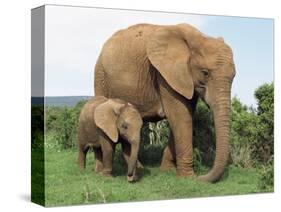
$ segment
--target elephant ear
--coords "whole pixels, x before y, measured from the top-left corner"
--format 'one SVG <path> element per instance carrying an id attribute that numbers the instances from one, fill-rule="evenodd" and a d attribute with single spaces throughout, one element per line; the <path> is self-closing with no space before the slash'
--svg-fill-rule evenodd
<path id="1" fill-rule="evenodd" d="M 180 29 L 176 26 L 168 26 L 166 27 L 162 27 L 156 30 L 151 36 L 147 44 L 146 50 L 149 59 L 153 66 L 158 70 L 161 75 L 172 88 L 177 92 L 190 100 L 193 96 L 194 90 L 194 86 L 189 65 L 190 51 L 182 33 Z"/>
<path id="2" fill-rule="evenodd" d="M 112 100 L 109 100 L 105 102 L 96 107 L 96 108 L 94 112 L 94 120 L 97 127 L 101 129 L 113 142 L 117 142 L 118 140 L 118 131 L 116 123 L 117 122 L 117 118 L 120 112 L 120 109 L 125 105 L 116 102 Z"/>

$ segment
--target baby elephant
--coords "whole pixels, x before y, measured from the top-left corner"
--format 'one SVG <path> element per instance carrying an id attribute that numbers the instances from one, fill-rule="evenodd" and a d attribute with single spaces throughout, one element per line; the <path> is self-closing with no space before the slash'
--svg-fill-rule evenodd
<path id="1" fill-rule="evenodd" d="M 102 96 L 98 96 L 90 100 L 85 104 L 80 113 L 78 129 L 78 147 L 79 151 L 78 162 L 79 166 L 83 169 L 85 168 L 85 161 L 87 152 L 91 146 L 94 150 L 96 162 L 95 171 L 101 173 L 106 176 L 112 176 L 112 171 L 113 155 L 117 141 L 120 140 L 122 145 L 123 153 L 125 159 L 128 164 L 127 180 L 130 182 L 137 180 L 136 170 L 140 140 L 140 133 L 143 122 L 139 113 L 135 107 L 131 104 L 119 99 L 108 99 Z"/>

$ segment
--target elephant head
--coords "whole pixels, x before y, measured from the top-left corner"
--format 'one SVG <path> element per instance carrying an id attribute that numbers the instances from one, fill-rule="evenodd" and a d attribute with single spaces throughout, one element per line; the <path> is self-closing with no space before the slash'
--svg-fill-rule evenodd
<path id="1" fill-rule="evenodd" d="M 133 181 L 135 176 L 135 171 L 138 154 L 139 149 L 141 128 L 143 123 L 140 115 L 137 109 L 131 104 L 118 99 L 109 99 L 109 100 L 98 106 L 95 111 L 94 115 L 96 124 L 113 142 L 117 142 L 119 134 L 126 140 L 130 143 L 131 147 L 131 152 L 128 164 L 128 173 L 127 173 L 129 181 Z"/>
<path id="2" fill-rule="evenodd" d="M 229 157 L 230 108 L 231 104 L 231 87 L 233 79 L 235 75 L 235 68 L 233 60 L 233 56 L 231 48 L 226 44 L 222 38 L 214 38 L 206 36 L 193 27 L 187 24 L 180 24 L 174 26 L 160 27 L 153 32 L 148 42 L 146 51 L 151 64 L 157 69 L 160 74 L 175 91 L 187 99 L 191 100 L 195 94 L 202 98 L 212 110 L 214 117 L 216 140 L 216 157 L 211 171 L 205 175 L 198 178 L 206 181 L 215 182 L 222 176 Z"/>

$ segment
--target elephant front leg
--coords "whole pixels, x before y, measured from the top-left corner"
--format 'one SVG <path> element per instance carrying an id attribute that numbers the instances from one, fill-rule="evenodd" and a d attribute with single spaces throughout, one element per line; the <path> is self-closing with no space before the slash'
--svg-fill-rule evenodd
<path id="1" fill-rule="evenodd" d="M 168 144 L 165 148 L 163 154 L 162 161 L 160 167 L 160 169 L 164 171 L 171 170 L 176 168 L 176 158 L 175 153 L 174 140 L 173 135 L 171 132 L 170 135 L 169 139 Z"/>
<path id="2" fill-rule="evenodd" d="M 193 153 L 192 140 L 192 101 L 187 100 L 183 97 L 177 93 L 166 83 L 162 81 L 160 85 L 160 90 L 162 105 L 173 135 L 177 175 L 180 176 L 194 176 L 192 153 Z M 164 155 L 162 162 L 163 165 L 170 166 L 173 159 L 173 155 L 172 151 L 171 146 L 166 149 Z M 167 160 L 169 162 L 167 165 Z"/>
<path id="3" fill-rule="evenodd" d="M 100 142 L 102 150 L 102 161 L 103 165 L 102 174 L 105 176 L 112 177 L 112 171 L 113 161 L 113 157 L 115 146 L 113 142 L 108 138 L 107 139 L 106 135 L 102 135 L 101 137 L 100 135 Z"/>
<path id="4" fill-rule="evenodd" d="M 168 120 L 173 136 L 170 141 L 168 146 L 164 153 L 162 160 L 162 168 L 166 167 L 167 168 L 171 168 L 176 166 L 177 174 L 179 176 L 190 176 L 194 175 L 193 166 L 193 161 L 192 154 L 193 156 L 192 137 L 192 120 L 191 115 L 186 107 L 181 107 L 181 105 L 177 105 L 175 108 L 167 106 L 167 113 L 170 115 L 167 115 Z"/>

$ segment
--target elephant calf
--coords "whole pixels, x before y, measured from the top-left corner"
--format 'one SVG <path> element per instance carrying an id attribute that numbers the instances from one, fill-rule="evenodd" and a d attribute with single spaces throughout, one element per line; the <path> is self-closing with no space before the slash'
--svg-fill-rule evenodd
<path id="1" fill-rule="evenodd" d="M 85 161 L 87 152 L 89 148 L 93 148 L 95 155 L 96 162 L 95 169 L 96 172 L 100 172 L 106 176 L 112 176 L 112 169 L 113 157 L 115 146 L 118 141 L 121 141 L 124 157 L 128 165 L 127 179 L 130 182 L 137 180 L 136 169 L 140 140 L 140 133 L 143 122 L 139 113 L 135 107 L 131 104 L 119 99 L 108 99 L 102 96 L 98 96 L 88 101 L 81 110 L 78 127 L 78 148 L 79 152 L 78 161 L 79 166 L 84 169 L 86 164 Z M 118 138 L 120 133 L 120 138 Z"/>

